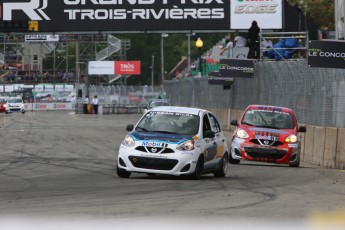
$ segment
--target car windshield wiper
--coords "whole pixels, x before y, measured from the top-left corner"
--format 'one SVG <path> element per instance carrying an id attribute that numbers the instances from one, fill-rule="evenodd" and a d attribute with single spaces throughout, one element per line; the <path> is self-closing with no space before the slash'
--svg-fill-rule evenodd
<path id="1" fill-rule="evenodd" d="M 246 125 L 253 126 L 253 124 L 245 122 L 242 121 L 241 123 Z"/>
<path id="2" fill-rule="evenodd" d="M 264 125 L 260 126 L 259 124 L 258 126 L 255 127 L 266 128 L 279 129 L 280 129 L 280 128 L 272 126 Z"/>
<path id="3" fill-rule="evenodd" d="M 141 129 L 139 130 L 146 132 L 150 132 L 148 130 L 142 127 L 136 127 L 136 130 Z"/>
<path id="4" fill-rule="evenodd" d="M 172 134 L 176 134 L 176 132 L 164 131 L 152 131 L 155 132 L 165 133 Z"/>

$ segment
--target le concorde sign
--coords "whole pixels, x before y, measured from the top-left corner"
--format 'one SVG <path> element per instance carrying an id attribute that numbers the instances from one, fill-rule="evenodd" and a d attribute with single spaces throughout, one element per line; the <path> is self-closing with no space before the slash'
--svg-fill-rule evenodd
<path id="1" fill-rule="evenodd" d="M 345 42 L 343 41 L 328 41 L 322 40 L 324 41 L 309 41 L 308 54 L 308 66 L 311 67 L 336 68 L 339 68 L 344 69 L 345 67 Z"/>
<path id="2" fill-rule="evenodd" d="M 0 20 L 27 20 L 38 21 L 39 25 L 39 32 L 69 32 L 92 31 L 163 31 L 169 30 L 173 31 L 180 30 L 226 30 L 230 29 L 230 0 L 48 0 L 2 0 L 0 3 Z"/>

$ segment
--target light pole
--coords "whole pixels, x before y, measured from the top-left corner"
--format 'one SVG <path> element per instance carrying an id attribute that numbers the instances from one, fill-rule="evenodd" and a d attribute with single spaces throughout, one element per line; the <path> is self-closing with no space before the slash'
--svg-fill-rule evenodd
<path id="1" fill-rule="evenodd" d="M 202 42 L 201 38 L 198 38 L 195 44 L 198 49 L 199 57 L 199 70 L 201 77 L 202 75 L 202 56 L 201 49 L 203 46 L 203 40 Z"/>
<path id="2" fill-rule="evenodd" d="M 163 86 L 165 72 L 164 71 L 164 38 L 169 36 L 170 35 L 163 33 L 165 34 L 161 34 L 161 86 Z"/>
<path id="3" fill-rule="evenodd" d="M 154 57 L 152 54 L 151 72 L 151 90 L 153 93 L 154 85 Z"/>

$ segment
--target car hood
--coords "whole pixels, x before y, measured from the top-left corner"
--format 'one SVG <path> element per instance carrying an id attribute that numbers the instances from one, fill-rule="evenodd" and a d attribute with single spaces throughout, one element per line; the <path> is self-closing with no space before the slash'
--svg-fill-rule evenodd
<path id="1" fill-rule="evenodd" d="M 157 132 L 141 132 L 135 131 L 130 134 L 130 135 L 135 138 L 135 141 L 143 141 L 152 140 L 161 141 L 178 144 L 184 141 L 193 139 L 192 138 L 192 136 L 190 135 L 170 134 Z"/>

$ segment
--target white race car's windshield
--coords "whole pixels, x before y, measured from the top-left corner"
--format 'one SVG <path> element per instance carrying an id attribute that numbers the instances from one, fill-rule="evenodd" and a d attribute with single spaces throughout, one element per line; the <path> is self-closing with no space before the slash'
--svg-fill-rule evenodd
<path id="1" fill-rule="evenodd" d="M 22 99 L 18 98 L 14 98 L 16 99 L 9 99 L 8 102 L 11 103 L 22 103 Z"/>
<path id="2" fill-rule="evenodd" d="M 243 124 L 249 125 L 250 126 L 263 127 L 277 129 L 293 129 L 294 125 L 293 119 L 291 114 L 286 112 L 278 111 L 262 110 L 258 110 L 252 109 L 254 110 L 248 110 L 244 116 L 244 117 L 241 122 Z"/>
<path id="3" fill-rule="evenodd" d="M 190 114 L 182 113 L 168 112 L 152 111 L 147 113 L 139 123 L 136 128 L 137 131 L 150 132 L 157 132 L 170 133 L 186 135 L 194 135 L 198 133 L 199 129 L 199 116 Z"/>
<path id="4" fill-rule="evenodd" d="M 155 101 L 157 102 L 152 102 L 150 103 L 149 108 L 154 108 L 160 106 L 171 106 L 171 103 L 167 101 Z"/>

